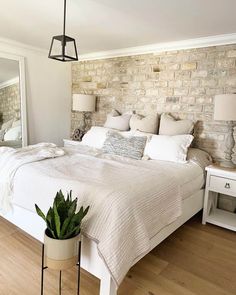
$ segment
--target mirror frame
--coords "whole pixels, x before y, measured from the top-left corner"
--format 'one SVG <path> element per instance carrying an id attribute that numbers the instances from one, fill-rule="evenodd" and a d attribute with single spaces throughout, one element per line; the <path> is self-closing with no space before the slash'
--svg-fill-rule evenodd
<path id="1" fill-rule="evenodd" d="M 25 63 L 25 58 L 22 56 L 20 56 L 3 52 L 0 51 L 0 57 L 3 58 L 18 61 L 19 65 L 19 82 L 20 88 L 21 108 L 21 117 L 22 137 L 22 147 L 24 147 L 28 145 L 28 139 L 27 120 L 27 107 L 26 88 L 26 82 Z"/>

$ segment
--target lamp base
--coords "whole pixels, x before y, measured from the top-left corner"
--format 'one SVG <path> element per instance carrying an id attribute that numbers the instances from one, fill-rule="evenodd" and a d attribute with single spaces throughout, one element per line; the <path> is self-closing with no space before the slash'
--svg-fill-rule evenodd
<path id="1" fill-rule="evenodd" d="M 232 162 L 233 156 L 233 149 L 235 145 L 234 134 L 234 126 L 235 126 L 233 121 L 228 121 L 229 131 L 225 141 L 225 149 L 226 147 L 225 154 L 225 160 L 221 162 L 220 166 L 225 168 L 234 169 L 236 168 L 236 165 Z"/>

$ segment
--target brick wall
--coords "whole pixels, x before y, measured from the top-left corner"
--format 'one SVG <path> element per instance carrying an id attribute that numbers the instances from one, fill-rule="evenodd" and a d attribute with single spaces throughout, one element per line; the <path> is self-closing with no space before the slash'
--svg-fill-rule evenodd
<path id="1" fill-rule="evenodd" d="M 18 119 L 20 115 L 20 99 L 19 88 L 19 84 L 17 83 L 18 84 L 11 85 L 4 88 L 0 89 L 0 114 L 2 114 L 2 118 L 3 122 L 5 122 L 11 119 Z"/>
<path id="2" fill-rule="evenodd" d="M 73 93 L 80 93 L 95 94 L 97 98 L 97 112 L 92 115 L 92 125 L 102 125 L 106 119 L 106 115 L 114 108 L 122 112 L 129 110 L 134 110 L 138 113 L 147 114 L 157 112 L 170 112 L 177 118 L 189 118 L 195 120 L 195 146 L 206 150 L 217 160 L 224 157 L 224 147 L 225 137 L 228 130 L 226 122 L 219 122 L 213 121 L 213 109 L 214 95 L 219 94 L 236 92 L 236 45 L 228 45 L 187 50 L 173 51 L 154 54 L 143 55 L 73 63 L 72 68 L 73 83 L 72 88 Z M 71 129 L 78 127 L 81 119 L 80 113 L 72 112 L 71 121 Z"/>

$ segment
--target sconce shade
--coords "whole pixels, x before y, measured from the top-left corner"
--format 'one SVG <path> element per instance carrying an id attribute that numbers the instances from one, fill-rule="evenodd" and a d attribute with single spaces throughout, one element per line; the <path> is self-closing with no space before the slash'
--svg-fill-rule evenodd
<path id="1" fill-rule="evenodd" d="M 78 56 L 77 51 L 75 39 L 65 35 L 60 35 L 58 36 L 54 36 L 52 39 L 51 45 L 49 53 L 49 58 L 65 62 L 70 61 L 76 61 L 78 60 Z"/>
<path id="2" fill-rule="evenodd" d="M 236 94 L 220 94 L 222 95 L 217 95 L 215 96 L 214 113 L 214 120 L 232 121 L 236 121 Z"/>
<path id="3" fill-rule="evenodd" d="M 88 112 L 93 112 L 95 111 L 96 103 L 96 97 L 93 95 L 75 94 L 73 96 L 73 105 L 72 107 L 73 111 Z"/>

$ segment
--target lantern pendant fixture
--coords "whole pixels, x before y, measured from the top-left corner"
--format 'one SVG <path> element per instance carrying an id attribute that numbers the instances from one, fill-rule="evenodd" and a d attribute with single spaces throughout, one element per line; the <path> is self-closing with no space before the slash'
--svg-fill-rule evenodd
<path id="1" fill-rule="evenodd" d="M 64 14 L 63 31 L 63 35 L 53 36 L 52 40 L 48 57 L 52 59 L 53 59 L 64 62 L 72 61 L 76 61 L 78 60 L 78 56 L 75 39 L 68 36 L 67 37 L 65 33 L 66 23 L 66 0 L 64 0 Z"/>

